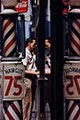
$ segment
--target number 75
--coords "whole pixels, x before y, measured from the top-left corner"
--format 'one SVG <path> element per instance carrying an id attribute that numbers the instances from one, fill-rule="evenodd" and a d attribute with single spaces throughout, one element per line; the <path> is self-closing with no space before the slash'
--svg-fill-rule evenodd
<path id="1" fill-rule="evenodd" d="M 5 96 L 8 96 L 10 92 L 12 86 L 12 84 L 15 89 L 17 89 L 17 91 L 15 90 L 15 91 L 13 91 L 13 93 L 12 93 L 14 96 L 17 96 L 20 95 L 22 93 L 22 85 L 21 84 L 17 82 L 17 80 L 21 80 L 22 79 L 22 76 L 6 76 L 4 78 L 7 81 L 8 80 L 8 85 L 7 85 L 7 88 L 5 92 Z M 16 92 L 15 92 L 16 91 Z"/>
<path id="2" fill-rule="evenodd" d="M 70 88 L 74 87 L 74 83 L 76 87 L 76 89 L 77 91 L 80 96 L 80 87 L 79 83 L 80 79 L 80 75 L 76 75 L 74 76 L 70 75 L 66 75 L 66 79 L 70 80 L 66 87 L 66 90 L 69 95 L 73 95 L 75 91 L 72 91 L 74 90 Z"/>

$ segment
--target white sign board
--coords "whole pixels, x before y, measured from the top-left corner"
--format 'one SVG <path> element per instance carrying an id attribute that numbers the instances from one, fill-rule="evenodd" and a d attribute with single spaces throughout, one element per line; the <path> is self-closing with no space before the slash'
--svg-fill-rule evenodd
<path id="1" fill-rule="evenodd" d="M 76 63 L 65 64 L 64 67 L 64 94 L 67 100 L 68 99 L 80 99 L 80 63 L 76 62 Z"/>
<path id="2" fill-rule="evenodd" d="M 18 63 L 19 64 L 4 64 L 4 69 L 3 84 L 3 100 L 18 100 L 23 98 L 23 86 L 24 72 L 24 66 L 23 65 Z"/>

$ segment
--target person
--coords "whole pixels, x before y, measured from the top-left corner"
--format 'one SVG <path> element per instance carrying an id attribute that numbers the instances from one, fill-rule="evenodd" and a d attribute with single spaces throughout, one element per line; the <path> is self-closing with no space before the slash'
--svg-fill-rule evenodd
<path id="1" fill-rule="evenodd" d="M 49 37 L 45 39 L 45 77 L 46 79 L 44 84 L 44 88 L 45 92 L 44 90 L 45 94 L 45 111 L 48 111 L 49 113 L 50 116 L 51 109 L 51 87 L 50 89 L 51 82 L 50 84 L 51 80 L 51 52 L 50 54 L 51 50 L 51 46 L 50 37 Z M 45 112 L 45 116 L 47 119 L 48 115 L 47 117 L 48 113 Z M 50 119 L 52 117 L 48 118 Z"/>
<path id="2" fill-rule="evenodd" d="M 36 82 L 37 76 L 39 73 L 39 71 L 37 69 L 34 57 L 33 51 L 36 45 L 36 40 L 33 38 L 28 38 L 25 43 L 25 57 L 22 61 L 25 67 L 25 77 L 26 81 L 25 79 L 26 83 L 25 81 L 26 89 L 27 87 L 28 89 L 27 84 L 30 84 L 28 85 L 31 91 L 27 92 L 27 95 L 25 91 L 25 95 L 23 99 L 23 115 L 24 119 L 22 120 L 30 120 L 31 118 L 31 111 L 32 109 L 35 96 L 36 86 Z M 27 88 L 26 91 L 28 91 Z"/>
<path id="3" fill-rule="evenodd" d="M 50 51 L 51 47 L 50 38 L 46 38 L 45 41 L 45 72 L 46 74 L 50 74 L 51 70 L 51 52 L 50 54 L 51 49 Z"/>

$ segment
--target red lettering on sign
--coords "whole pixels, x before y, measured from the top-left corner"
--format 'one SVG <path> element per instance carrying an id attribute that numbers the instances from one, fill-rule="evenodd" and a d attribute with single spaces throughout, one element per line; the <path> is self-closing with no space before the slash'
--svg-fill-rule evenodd
<path id="1" fill-rule="evenodd" d="M 5 94 L 5 96 L 8 96 L 12 85 L 13 79 L 13 77 L 11 76 L 5 76 L 5 80 L 8 80 L 9 81 L 8 84 Z"/>
<path id="2" fill-rule="evenodd" d="M 11 91 L 13 92 L 12 95 L 17 96 L 21 94 L 22 90 L 22 85 L 20 84 L 21 83 L 16 81 L 21 80 L 22 80 L 22 76 L 5 76 L 5 80 L 8 80 L 8 84 L 5 92 L 5 96 L 8 96 L 10 92 L 12 86 L 13 87 L 15 88 L 15 91 Z M 16 90 L 17 88 L 17 92 Z"/>
<path id="3" fill-rule="evenodd" d="M 17 88 L 18 88 L 18 92 L 14 92 L 13 95 L 17 96 L 21 94 L 22 90 L 22 86 L 16 82 L 18 81 L 16 80 L 21 80 L 22 78 L 22 76 L 15 76 L 14 87 Z"/>
<path id="4" fill-rule="evenodd" d="M 66 90 L 69 95 L 73 95 L 75 93 L 72 91 L 70 91 L 70 88 L 73 87 L 73 81 L 72 80 L 73 76 L 69 76 L 71 75 L 65 77 L 67 78 L 65 79 L 69 79 L 70 80 L 66 87 Z"/>
<path id="5" fill-rule="evenodd" d="M 78 94 L 79 96 L 80 94 L 80 75 L 76 75 L 74 76 L 70 75 L 66 75 L 66 78 L 68 82 L 67 82 L 66 87 L 66 91 L 68 94 L 69 95 L 74 95 L 75 93 L 76 92 L 72 89 L 75 87 Z M 68 81 L 68 80 L 69 80 L 70 81 Z"/>
<path id="6" fill-rule="evenodd" d="M 76 75 L 75 77 L 74 75 L 74 79 L 77 90 L 77 91 L 80 96 L 80 89 L 78 81 L 80 80 L 80 75 Z"/>
<path id="7" fill-rule="evenodd" d="M 16 11 L 20 13 L 23 13 L 28 11 L 28 0 L 23 0 L 17 4 L 15 8 Z"/>

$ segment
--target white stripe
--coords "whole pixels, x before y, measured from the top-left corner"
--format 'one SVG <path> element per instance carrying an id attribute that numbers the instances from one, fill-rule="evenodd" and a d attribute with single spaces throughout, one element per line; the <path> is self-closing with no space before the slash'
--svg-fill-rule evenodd
<path id="1" fill-rule="evenodd" d="M 79 55 L 80 55 L 80 50 L 78 49 L 77 48 L 72 42 L 71 45 L 75 52 Z"/>
<path id="2" fill-rule="evenodd" d="M 69 111 L 71 107 L 74 102 L 74 101 L 71 100 L 69 103 L 68 107 L 68 111 Z"/>
<path id="3" fill-rule="evenodd" d="M 21 114 L 21 107 L 18 102 L 19 101 L 14 101 L 15 107 L 16 105 L 18 110 Z"/>
<path id="4" fill-rule="evenodd" d="M 13 109 L 10 105 L 8 109 L 8 110 L 11 115 L 14 119 L 15 120 L 20 120 L 18 116 L 17 117 L 17 112 L 16 114 L 14 109 L 13 111 Z"/>
<path id="5" fill-rule="evenodd" d="M 11 53 L 9 52 L 13 52 L 12 51 L 15 47 L 16 46 L 16 42 L 15 41 L 5 53 L 5 56 L 7 56 Z M 15 52 L 16 54 L 16 51 Z"/>
<path id="6" fill-rule="evenodd" d="M 69 120 L 73 120 L 74 117 L 79 109 L 80 108 L 76 105 L 69 118 Z"/>
<path id="7" fill-rule="evenodd" d="M 14 25 L 12 21 L 11 24 L 9 26 L 8 25 L 4 31 L 3 37 L 3 39 L 6 35 L 11 29 Z"/>
<path id="8" fill-rule="evenodd" d="M 8 38 L 9 39 L 5 39 L 7 40 L 4 42 L 4 48 L 7 46 L 14 37 L 15 35 L 15 30 Z"/>
<path id="9" fill-rule="evenodd" d="M 80 40 L 79 39 L 74 32 L 71 32 L 72 36 L 77 43 L 78 44 L 80 45 Z"/>
<path id="10" fill-rule="evenodd" d="M 75 52 L 79 55 L 80 55 L 80 50 L 77 48 L 73 42 L 74 41 L 71 41 L 71 45 Z M 73 33 L 75 32 L 73 32 L 71 33 L 73 38 L 80 47 L 80 41 L 78 37 Z"/>
<path id="11" fill-rule="evenodd" d="M 77 31 L 80 33 L 80 28 L 75 22 L 75 20 L 72 25 L 73 25 L 73 26 L 76 30 Z"/>
<path id="12" fill-rule="evenodd" d="M 10 120 L 10 117 L 9 119 L 5 112 L 3 108 L 3 115 L 5 119 L 6 120 Z"/>
<path id="13" fill-rule="evenodd" d="M 5 19 L 3 22 L 3 28 L 5 25 L 8 21 L 8 19 Z"/>

